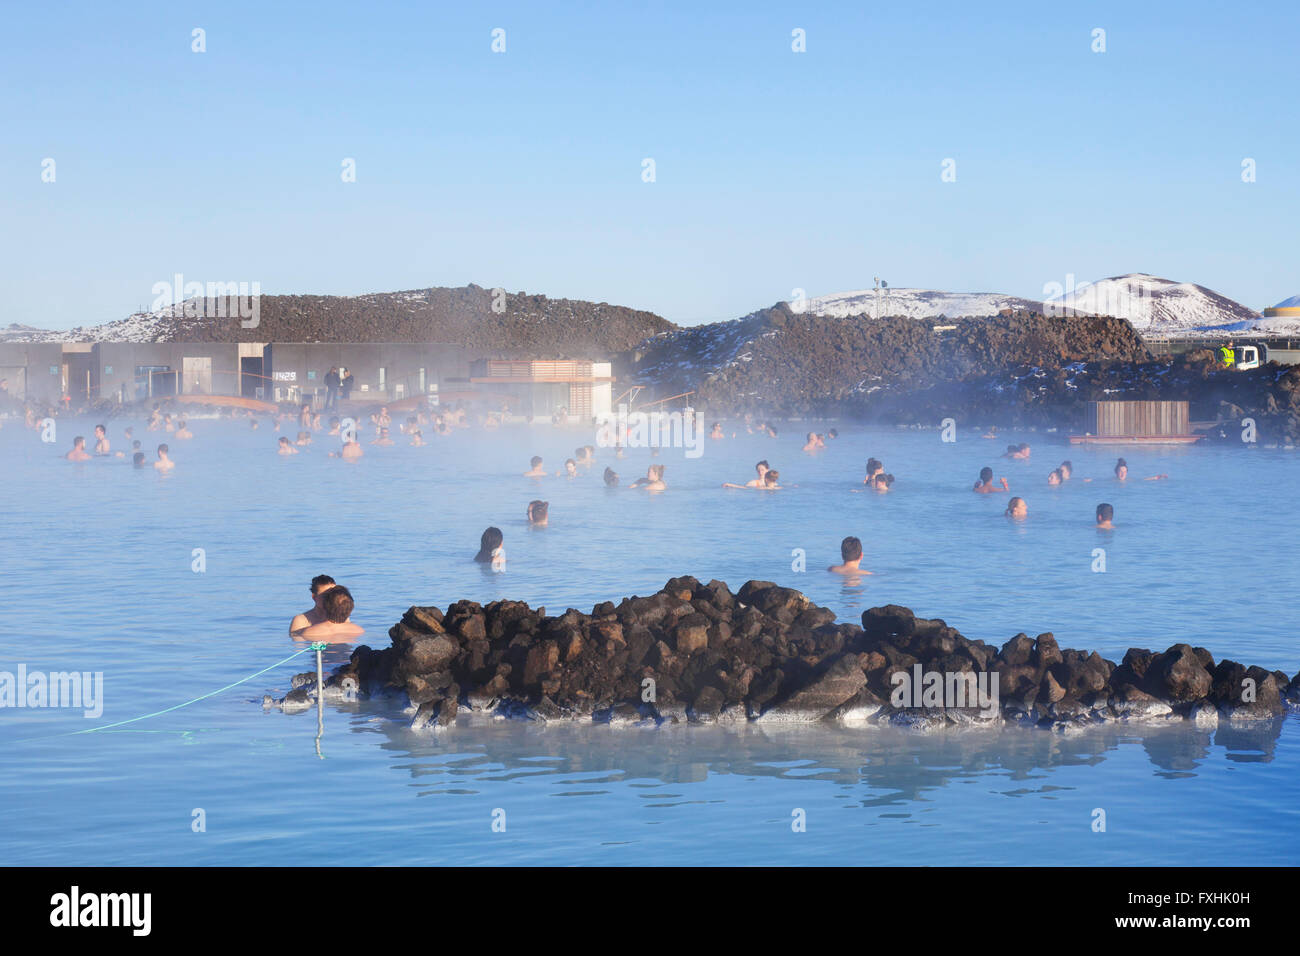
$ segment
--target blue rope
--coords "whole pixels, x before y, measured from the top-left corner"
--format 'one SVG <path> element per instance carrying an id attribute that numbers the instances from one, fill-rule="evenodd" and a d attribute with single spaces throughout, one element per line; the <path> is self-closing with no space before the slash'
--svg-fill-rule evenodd
<path id="1" fill-rule="evenodd" d="M 302 654 L 312 650 L 322 650 L 327 646 L 322 642 L 315 642 L 290 656 L 257 672 L 209 693 L 159 711 L 120 721 L 83 730 L 15 741 L 14 743 L 20 743 L 93 733 L 106 730 L 158 716 L 178 710 L 214 696 L 248 681 L 293 660 Z"/>

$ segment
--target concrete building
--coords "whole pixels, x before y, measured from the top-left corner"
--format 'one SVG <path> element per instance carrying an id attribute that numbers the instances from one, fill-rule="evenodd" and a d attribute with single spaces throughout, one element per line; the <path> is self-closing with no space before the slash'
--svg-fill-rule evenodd
<path id="1" fill-rule="evenodd" d="M 280 402 L 314 402 L 319 406 L 326 400 L 325 378 L 331 368 L 350 371 L 353 377 L 351 401 L 396 402 L 421 396 L 436 398 L 440 386 L 468 384 L 470 362 L 483 352 L 458 346 L 418 343 L 275 343 L 265 347 L 263 354 L 263 373 L 266 377 L 265 400 Z"/>
<path id="2" fill-rule="evenodd" d="M 332 367 L 352 372 L 352 401 L 394 403 L 419 398 L 475 401 L 496 408 L 509 407 L 514 415 L 548 418 L 563 407 L 579 419 L 610 411 L 612 378 L 609 364 L 582 360 L 538 360 L 514 351 L 425 343 L 104 343 L 0 343 L 0 379 L 7 379 L 11 396 L 56 404 L 67 394 L 74 406 L 105 401 L 125 404 L 180 395 L 236 396 L 278 403 L 312 402 L 319 409 L 326 400 L 325 377 Z"/>
<path id="3" fill-rule="evenodd" d="M 161 398 L 178 394 L 241 395 L 244 383 L 240 351 L 243 347 L 234 343 L 99 343 L 94 346 L 92 374 L 94 398 L 127 403 L 149 398 Z"/>
<path id="4" fill-rule="evenodd" d="M 56 404 L 63 398 L 66 372 L 64 367 L 63 348 L 62 343 L 0 343 L 0 379 L 6 382 L 6 391 L 12 398 Z"/>

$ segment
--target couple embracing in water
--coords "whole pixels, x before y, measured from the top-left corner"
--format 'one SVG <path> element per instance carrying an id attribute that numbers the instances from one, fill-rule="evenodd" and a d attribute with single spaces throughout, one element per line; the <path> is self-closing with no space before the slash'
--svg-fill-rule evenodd
<path id="1" fill-rule="evenodd" d="M 350 621 L 350 615 L 354 609 L 354 600 L 348 589 L 338 583 L 330 576 L 321 574 L 313 578 L 310 587 L 314 603 L 313 608 L 294 617 L 290 625 L 290 634 L 295 640 L 308 641 L 323 641 L 329 643 L 346 642 L 363 635 L 365 630 Z"/>

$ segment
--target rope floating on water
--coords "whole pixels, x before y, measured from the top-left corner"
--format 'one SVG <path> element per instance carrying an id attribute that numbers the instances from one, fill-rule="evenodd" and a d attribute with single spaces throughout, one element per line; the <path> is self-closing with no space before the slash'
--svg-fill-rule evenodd
<path id="1" fill-rule="evenodd" d="M 83 730 L 15 741 L 19 743 L 94 733 L 155 717 L 178 710 L 217 695 L 292 661 L 302 654 L 313 650 L 317 652 L 318 672 L 318 690 L 320 686 L 320 653 L 327 645 L 323 642 L 315 642 L 286 658 L 230 684 L 206 694 L 162 710 L 128 719 Z"/>

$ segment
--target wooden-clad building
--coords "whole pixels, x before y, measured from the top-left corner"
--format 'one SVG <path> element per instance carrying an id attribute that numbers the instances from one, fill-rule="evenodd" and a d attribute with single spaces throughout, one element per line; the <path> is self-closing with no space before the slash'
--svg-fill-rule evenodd
<path id="1" fill-rule="evenodd" d="M 1188 401 L 1156 401 L 1118 400 L 1088 402 L 1086 434 L 1069 436 L 1072 443 L 1126 444 L 1131 443 L 1182 444 L 1198 441 L 1199 436 L 1192 434 Z"/>

